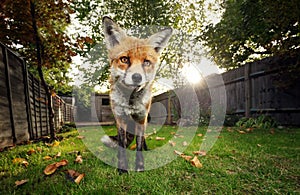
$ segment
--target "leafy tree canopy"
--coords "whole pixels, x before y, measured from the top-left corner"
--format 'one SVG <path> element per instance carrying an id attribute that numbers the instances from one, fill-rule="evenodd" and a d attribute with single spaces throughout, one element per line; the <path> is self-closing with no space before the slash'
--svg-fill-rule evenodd
<path id="1" fill-rule="evenodd" d="M 211 24 L 206 27 L 203 34 L 200 38 L 208 48 L 210 55 L 214 57 L 215 62 L 222 68 L 230 69 L 238 67 L 246 63 L 269 56 L 278 55 L 294 55 L 299 52 L 300 42 L 300 8 L 299 10 L 300 0 L 291 0 L 287 1 L 279 0 L 226 0 L 221 4 L 225 10 L 222 17 L 221 21 L 215 25 Z"/>
<path id="2" fill-rule="evenodd" d="M 105 0 L 95 0 L 91 1 L 87 0 L 76 0 L 73 2 L 77 18 L 84 27 L 91 27 L 80 31 L 77 36 L 80 44 L 80 50 L 77 52 L 89 59 L 84 62 L 90 65 L 86 67 L 81 67 L 80 69 L 84 76 L 84 81 L 90 85 L 100 84 L 108 78 L 108 64 L 105 51 L 105 45 L 96 43 L 103 43 L 102 22 L 102 17 L 106 15 L 111 17 L 125 29 L 132 29 L 135 27 L 139 28 L 145 26 L 170 26 L 174 29 L 180 30 L 182 33 L 181 37 L 174 37 L 172 48 L 177 48 L 177 50 L 174 49 L 170 50 L 166 49 L 162 55 L 162 63 L 168 64 L 164 69 L 160 69 L 159 74 L 176 78 L 178 73 L 178 69 L 183 64 L 182 47 L 185 36 L 184 32 L 194 35 L 200 34 L 199 31 L 202 27 L 204 17 L 203 13 L 203 0 L 198 1 L 178 0 L 129 0 L 121 0 L 117 1 Z M 159 28 L 155 28 L 150 34 L 159 30 Z M 194 46 L 189 46 L 190 48 Z M 143 32 L 144 30 L 139 31 Z"/>
<path id="3" fill-rule="evenodd" d="M 31 5 L 34 4 L 36 17 L 35 18 L 41 46 L 41 54 L 43 70 L 46 82 L 56 89 L 61 91 L 70 90 L 68 84 L 71 80 L 68 75 L 71 59 L 75 54 L 72 50 L 73 45 L 66 33 L 66 28 L 70 21 L 70 14 L 74 12 L 70 7 L 70 0 L 45 0 L 41 1 L 33 0 L 5 0 L 0 2 L 0 41 L 7 45 L 9 47 L 17 51 L 26 58 L 29 70 L 37 76 L 37 50 L 34 29 L 31 12 Z"/>

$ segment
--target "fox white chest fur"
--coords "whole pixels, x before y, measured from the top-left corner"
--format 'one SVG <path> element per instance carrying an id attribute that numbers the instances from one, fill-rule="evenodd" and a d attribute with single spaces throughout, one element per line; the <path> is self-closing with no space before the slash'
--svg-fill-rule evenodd
<path id="1" fill-rule="evenodd" d="M 151 105 L 151 91 L 152 85 L 156 72 L 156 67 L 159 62 L 160 53 L 167 43 L 172 33 L 172 29 L 168 28 L 153 35 L 146 39 L 140 39 L 133 37 L 127 36 L 125 32 L 115 23 L 109 17 L 104 17 L 103 20 L 104 33 L 108 51 L 108 55 L 110 62 L 110 78 L 111 90 L 110 92 L 111 106 L 113 112 L 116 120 L 118 131 L 118 135 L 116 136 L 105 137 L 101 140 L 107 145 L 111 145 L 118 146 L 118 169 L 120 173 L 127 172 L 128 168 L 127 160 L 125 151 L 136 135 L 137 148 L 136 159 L 136 171 L 144 171 L 144 165 L 142 151 L 147 149 L 144 134 L 146 127 L 148 113 Z M 114 140 L 118 144 L 111 144 Z"/>
<path id="2" fill-rule="evenodd" d="M 148 107 L 150 106 L 145 106 L 151 103 L 151 87 L 152 86 L 148 85 L 138 91 L 135 91 L 138 89 L 132 90 L 128 90 L 119 84 L 115 85 L 115 89 L 111 91 L 110 96 L 111 101 L 114 106 L 114 113 L 115 115 L 120 117 L 125 116 L 136 116 L 141 120 L 145 118 L 146 118 L 146 114 L 148 113 Z"/>

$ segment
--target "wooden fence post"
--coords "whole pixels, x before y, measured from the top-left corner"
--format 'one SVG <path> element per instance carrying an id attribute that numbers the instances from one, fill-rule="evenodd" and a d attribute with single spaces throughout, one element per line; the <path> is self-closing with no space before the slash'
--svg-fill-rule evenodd
<path id="1" fill-rule="evenodd" d="M 6 83 L 8 99 L 10 115 L 10 120 L 11 124 L 12 132 L 13 143 L 16 143 L 17 139 L 16 141 L 15 123 L 14 116 L 13 103 L 11 89 L 11 83 L 10 79 L 9 64 L 8 53 L 6 48 L 3 48 L 4 52 L 3 58 L 4 58 L 5 71 L 6 77 Z"/>
<path id="2" fill-rule="evenodd" d="M 249 118 L 250 116 L 251 118 L 251 102 L 252 94 L 251 79 L 250 75 L 251 71 L 251 63 L 247 63 L 246 65 L 245 63 L 244 70 L 245 86 L 245 117 Z"/>
<path id="3" fill-rule="evenodd" d="M 32 87 L 33 102 L 34 116 L 35 122 L 34 120 L 35 128 L 35 134 L 34 138 L 37 138 L 38 136 L 37 121 L 37 117 L 36 102 L 36 95 L 35 91 L 36 91 L 35 87 L 36 89 L 35 84 L 35 79 L 33 75 L 31 73 Z"/>
<path id="4" fill-rule="evenodd" d="M 28 73 L 25 60 L 23 58 L 22 60 L 23 70 L 24 84 L 24 88 L 26 107 L 27 116 L 28 124 L 28 129 L 30 137 L 30 139 L 33 139 L 33 135 L 32 118 L 30 100 L 29 84 L 28 77 Z"/>
<path id="5" fill-rule="evenodd" d="M 44 96 L 45 102 L 44 106 L 45 104 L 45 108 L 46 112 L 45 110 L 46 120 L 45 118 L 46 122 L 45 120 L 46 128 L 46 132 L 47 136 L 50 132 L 49 127 L 49 122 L 50 124 L 49 119 L 49 114 L 47 110 L 48 98 L 47 100 L 47 95 L 45 92 Z"/>
<path id="6" fill-rule="evenodd" d="M 42 114 L 42 108 L 41 99 L 42 101 L 41 94 L 41 83 L 39 80 L 38 90 L 39 88 L 38 92 L 39 98 L 38 97 L 39 102 L 38 100 L 39 112 L 40 127 L 40 136 L 44 135 L 43 134 L 43 129 Z"/>

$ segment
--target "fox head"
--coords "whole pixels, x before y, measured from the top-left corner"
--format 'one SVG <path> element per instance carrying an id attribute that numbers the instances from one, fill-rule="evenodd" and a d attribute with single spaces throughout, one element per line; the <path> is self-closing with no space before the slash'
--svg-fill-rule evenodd
<path id="1" fill-rule="evenodd" d="M 104 37 L 108 51 L 108 55 L 111 65 L 110 64 L 111 80 L 114 83 L 119 82 L 123 85 L 129 88 L 143 87 L 152 82 L 155 76 L 156 72 L 156 67 L 159 61 L 159 57 L 162 50 L 167 45 L 168 41 L 171 36 L 172 32 L 172 28 L 167 28 L 151 36 L 146 39 L 141 39 L 134 37 L 128 36 L 113 20 L 108 17 L 103 17 L 103 23 Z"/>

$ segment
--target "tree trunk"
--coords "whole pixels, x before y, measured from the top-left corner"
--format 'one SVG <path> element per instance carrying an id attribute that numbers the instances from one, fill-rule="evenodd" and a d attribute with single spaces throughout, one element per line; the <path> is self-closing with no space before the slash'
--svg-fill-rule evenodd
<path id="1" fill-rule="evenodd" d="M 48 99 L 47 104 L 48 111 L 49 115 L 48 115 L 50 131 L 50 136 L 52 141 L 56 139 L 55 129 L 54 124 L 54 111 L 52 105 L 53 105 L 52 100 L 52 96 L 50 88 L 45 81 L 42 69 L 42 65 L 41 48 L 41 43 L 40 38 L 38 32 L 38 28 L 36 23 L 35 6 L 35 2 L 32 0 L 30 2 L 30 11 L 32 19 L 32 27 L 34 31 L 36 48 L 37 52 L 37 58 L 38 68 L 37 68 L 42 85 L 43 86 L 46 93 L 47 99 Z"/>

